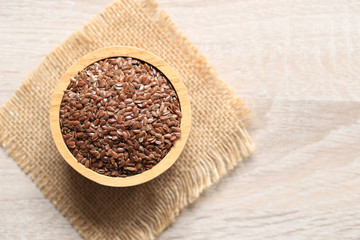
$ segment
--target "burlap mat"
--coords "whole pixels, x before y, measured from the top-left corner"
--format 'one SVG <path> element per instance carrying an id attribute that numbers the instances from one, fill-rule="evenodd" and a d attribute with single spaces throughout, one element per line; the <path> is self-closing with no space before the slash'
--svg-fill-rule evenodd
<path id="1" fill-rule="evenodd" d="M 156 3 L 152 1 L 141 1 L 121 0 L 112 4 L 48 55 L 44 61 L 34 70 L 16 93 L 0 111 L 0 143 L 21 167 L 79 232 L 85 239 L 151 239 L 158 235 L 174 221 L 184 207 L 195 200 L 203 190 L 218 180 L 254 148 L 244 126 L 249 117 L 249 109 L 216 75 L 205 59 L 189 41 L 184 38 L 165 13 L 156 9 Z M 193 117 L 191 133 L 185 149 L 174 166 L 158 178 L 140 186 L 125 188 L 114 188 L 102 186 L 83 177 L 67 165 L 58 152 L 53 142 L 49 127 L 49 104 L 55 86 L 66 69 L 84 55 L 98 48 L 114 45 L 124 45 L 140 47 L 156 54 L 166 61 L 179 73 L 190 94 Z"/>

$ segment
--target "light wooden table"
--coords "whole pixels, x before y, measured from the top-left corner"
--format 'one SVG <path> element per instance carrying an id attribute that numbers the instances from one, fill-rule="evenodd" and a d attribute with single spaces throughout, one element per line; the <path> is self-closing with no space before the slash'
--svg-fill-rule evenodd
<path id="1" fill-rule="evenodd" d="M 204 54 L 216 68 L 221 78 L 232 86 L 254 111 L 256 117 L 248 128 L 257 146 L 256 152 L 215 186 L 206 191 L 197 202 L 185 210 L 175 223 L 162 234 L 161 239 L 360 239 L 360 233 L 360 5 L 359 1 L 320 0 L 316 1 L 267 1 L 223 0 L 219 1 L 161 0 L 158 4 L 167 12 L 182 31 Z M 90 0 L 84 8 L 81 0 L 42 1 L 2 0 L 0 6 L 0 104 L 4 103 L 13 93 L 30 71 L 43 59 L 45 55 L 104 7 L 109 1 Z M 80 239 L 79 235 L 1 148 L 0 158 L 0 239 Z"/>

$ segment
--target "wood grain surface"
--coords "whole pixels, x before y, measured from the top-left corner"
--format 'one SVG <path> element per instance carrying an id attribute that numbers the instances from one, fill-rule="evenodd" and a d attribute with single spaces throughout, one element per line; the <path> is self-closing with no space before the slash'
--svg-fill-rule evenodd
<path id="1" fill-rule="evenodd" d="M 360 1 L 317 0 L 285 1 L 275 0 L 239 1 L 227 0 L 215 1 L 195 0 L 159 0 L 159 6 L 166 11 L 182 31 L 200 50 L 217 70 L 221 78 L 231 86 L 251 106 L 256 117 L 249 126 L 249 131 L 258 149 L 219 183 L 207 190 L 197 202 L 186 209 L 174 224 L 161 235 L 161 239 L 360 239 L 360 76 L 359 72 L 360 52 Z M 55 47 L 110 2 L 90 0 L 85 5 L 79 0 L 44 1 L 2 0 L 0 6 L 0 105 L 8 100 L 30 71 Z M 81 239 L 78 234 L 11 159 L 0 149 L 0 239 Z"/>

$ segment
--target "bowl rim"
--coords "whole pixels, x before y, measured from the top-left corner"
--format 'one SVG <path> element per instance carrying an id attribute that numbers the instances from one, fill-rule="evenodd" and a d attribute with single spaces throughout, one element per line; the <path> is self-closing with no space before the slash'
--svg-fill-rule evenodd
<path id="1" fill-rule="evenodd" d="M 185 145 L 189 135 L 191 126 L 191 111 L 190 102 L 187 91 L 184 84 L 176 72 L 164 61 L 159 57 L 145 50 L 136 47 L 120 46 L 113 46 L 98 49 L 88 54 L 81 58 L 68 69 L 61 78 L 54 92 L 50 106 L 50 124 L 52 135 L 58 150 L 67 163 L 80 174 L 93 181 L 103 185 L 115 187 L 124 187 L 133 186 L 147 182 L 155 178 L 160 175 L 173 165 L 180 155 Z M 176 141 L 171 149 L 165 157 L 157 164 L 154 167 L 139 174 L 125 177 L 126 178 L 105 176 L 85 167 L 83 164 L 79 163 L 69 150 L 64 141 L 61 132 L 59 118 L 60 105 L 63 97 L 64 90 L 68 87 L 71 78 L 75 77 L 78 72 L 97 61 L 112 57 L 130 57 L 138 59 L 150 64 L 155 67 L 164 74 L 174 87 L 179 99 L 182 116 L 180 128 L 181 128 L 181 137 Z"/>

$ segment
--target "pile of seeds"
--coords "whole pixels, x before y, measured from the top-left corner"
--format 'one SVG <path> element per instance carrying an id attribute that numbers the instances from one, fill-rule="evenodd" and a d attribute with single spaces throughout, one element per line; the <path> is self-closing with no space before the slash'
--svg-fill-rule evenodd
<path id="1" fill-rule="evenodd" d="M 115 177 L 124 177 L 141 173 L 153 167 L 168 153 L 177 139 L 181 137 L 180 124 L 182 115 L 180 109 L 179 100 L 176 93 L 171 84 L 164 75 L 151 65 L 135 59 L 118 57 L 102 60 L 91 65 L 78 73 L 71 81 L 63 97 L 60 109 L 60 125 L 63 138 L 68 148 L 80 163 L 98 173 Z"/>

